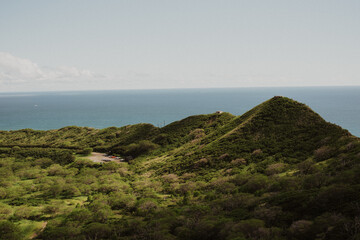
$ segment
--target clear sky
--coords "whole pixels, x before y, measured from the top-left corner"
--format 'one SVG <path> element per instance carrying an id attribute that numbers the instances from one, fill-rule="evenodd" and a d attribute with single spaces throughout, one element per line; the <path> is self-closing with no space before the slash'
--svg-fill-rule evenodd
<path id="1" fill-rule="evenodd" d="M 27 91 L 109 89 L 184 88 L 215 87 L 354 85 L 360 85 L 360 0 L 176 0 L 63 0 L 59 1 L 39 0 L 0 0 L 0 92 Z"/>

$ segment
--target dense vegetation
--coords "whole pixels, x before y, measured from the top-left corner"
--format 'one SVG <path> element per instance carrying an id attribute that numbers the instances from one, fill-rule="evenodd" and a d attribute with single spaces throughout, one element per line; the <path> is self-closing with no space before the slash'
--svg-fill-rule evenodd
<path id="1" fill-rule="evenodd" d="M 114 127 L 100 130 L 82 127 L 68 127 L 57 130 L 39 131 L 28 129 L 13 131 L 0 131 L 0 239 L 187 239 L 222 239 L 229 240 L 252 239 L 360 239 L 360 140 L 341 128 L 324 120 L 305 105 L 284 97 L 274 97 L 239 117 L 227 113 L 192 116 L 159 129 L 147 123 L 118 128 Z M 111 152 L 125 158 L 128 162 L 99 164 L 84 158 L 92 151 Z"/>

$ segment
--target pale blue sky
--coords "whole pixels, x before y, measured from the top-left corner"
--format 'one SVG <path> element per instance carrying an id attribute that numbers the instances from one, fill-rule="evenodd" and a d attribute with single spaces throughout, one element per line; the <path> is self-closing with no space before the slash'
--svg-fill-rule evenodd
<path id="1" fill-rule="evenodd" d="M 153 88 L 243 87 L 258 86 L 360 85 L 360 1 L 356 0 L 217 0 L 130 0 L 96 0 L 64 0 L 60 1 L 38 0 L 1 0 L 0 5 L 0 91 L 24 91 Z"/>

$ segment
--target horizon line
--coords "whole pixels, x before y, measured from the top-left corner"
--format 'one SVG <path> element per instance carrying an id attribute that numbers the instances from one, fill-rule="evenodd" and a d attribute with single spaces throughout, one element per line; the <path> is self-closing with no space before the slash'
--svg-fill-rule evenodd
<path id="1" fill-rule="evenodd" d="M 282 86 L 254 86 L 232 87 L 193 87 L 185 88 L 187 87 L 179 88 L 176 87 L 172 88 L 126 88 L 120 89 L 122 88 L 116 89 L 90 89 L 68 90 L 51 90 L 29 91 L 0 91 L 0 94 L 5 94 L 28 93 L 44 93 L 69 92 L 84 92 L 107 91 L 145 91 L 150 90 L 148 91 L 161 90 L 186 90 L 209 89 L 234 89 L 257 88 L 313 88 L 311 87 L 317 88 L 321 87 L 321 88 L 344 87 L 360 87 L 360 85 L 302 85 L 292 86 L 284 85 Z"/>

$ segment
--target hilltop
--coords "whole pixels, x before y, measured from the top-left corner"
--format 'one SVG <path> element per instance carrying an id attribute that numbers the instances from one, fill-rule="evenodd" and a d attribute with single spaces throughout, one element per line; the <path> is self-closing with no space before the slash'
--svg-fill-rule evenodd
<path id="1" fill-rule="evenodd" d="M 307 106 L 286 97 L 274 97 L 238 117 L 228 113 L 220 113 L 192 116 L 159 128 L 149 124 L 141 124 L 101 129 L 74 126 L 48 131 L 37 131 L 29 129 L 14 131 L 0 131 L 0 176 L 3 180 L 0 190 L 0 203 L 5 210 L 0 213 L 0 218 L 8 220 L 1 223 L 16 229 L 24 235 L 27 231 L 38 232 L 38 239 L 238 239 L 355 239 L 359 238 L 360 192 L 360 140 L 337 125 L 327 122 Z M 81 156 L 90 150 L 108 152 L 125 158 L 128 162 L 101 164 L 93 163 Z M 39 228 L 44 222 L 48 223 L 43 231 Z"/>

